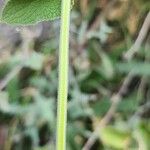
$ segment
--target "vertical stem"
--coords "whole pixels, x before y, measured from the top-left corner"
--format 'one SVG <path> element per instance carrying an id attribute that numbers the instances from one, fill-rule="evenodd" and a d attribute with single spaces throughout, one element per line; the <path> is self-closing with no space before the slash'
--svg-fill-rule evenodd
<path id="1" fill-rule="evenodd" d="M 60 39 L 59 58 L 59 80 L 58 95 L 57 114 L 57 130 L 56 149 L 59 150 L 66 150 L 66 135 L 67 117 L 67 104 L 68 86 L 68 75 L 69 57 L 69 34 L 70 18 L 71 0 L 62 0 L 61 19 Z"/>

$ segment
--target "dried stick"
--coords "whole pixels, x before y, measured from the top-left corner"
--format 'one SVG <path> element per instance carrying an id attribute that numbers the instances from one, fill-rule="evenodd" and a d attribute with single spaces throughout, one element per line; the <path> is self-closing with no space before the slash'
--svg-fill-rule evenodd
<path id="1" fill-rule="evenodd" d="M 128 88 L 129 85 L 133 77 L 133 75 L 131 71 L 124 80 L 123 84 L 122 85 L 117 94 L 114 94 L 111 98 L 112 104 L 110 108 L 106 114 L 103 118 L 99 123 L 95 130 L 92 134 L 88 140 L 85 144 L 83 148 L 81 149 L 84 150 L 90 150 L 90 149 L 95 142 L 98 137 L 98 133 L 99 134 L 101 129 L 105 127 L 111 120 L 113 117 L 116 111 L 118 105 L 121 100 L 123 95 L 127 92 Z"/>
<path id="2" fill-rule="evenodd" d="M 148 32 L 150 28 L 150 12 L 149 12 L 146 17 L 143 24 L 138 36 L 135 42 L 129 50 L 124 54 L 124 58 L 127 60 L 131 60 L 131 58 L 132 58 L 134 54 L 138 52 L 141 46 L 144 41 L 144 39 L 145 39 Z"/>

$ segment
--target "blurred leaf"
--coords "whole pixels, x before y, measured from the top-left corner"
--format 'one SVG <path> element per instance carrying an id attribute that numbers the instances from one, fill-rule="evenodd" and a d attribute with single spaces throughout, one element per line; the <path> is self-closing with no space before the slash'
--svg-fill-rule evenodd
<path id="1" fill-rule="evenodd" d="M 139 142 L 141 143 L 139 143 L 142 148 L 143 146 L 143 150 L 149 150 L 150 148 L 150 141 L 149 143 L 150 137 L 150 121 L 149 120 L 147 121 L 140 122 L 137 128 L 136 133 L 137 133 L 136 136 L 138 136 L 140 141 Z"/>
<path id="2" fill-rule="evenodd" d="M 123 149 L 127 148 L 127 146 L 129 143 L 130 138 L 130 134 L 125 131 L 122 131 L 118 129 L 114 128 L 110 126 L 106 127 L 101 130 L 100 137 L 102 141 L 103 141 L 106 146 L 111 147 L 117 149 Z"/>
<path id="3" fill-rule="evenodd" d="M 100 100 L 96 102 L 94 102 L 96 103 L 92 105 L 93 110 L 95 114 L 95 115 L 99 117 L 99 116 L 103 116 L 109 109 L 111 105 L 111 102 L 107 99 L 102 99 L 104 100 Z"/>
<path id="4" fill-rule="evenodd" d="M 103 74 L 105 78 L 109 79 L 113 78 L 114 74 L 114 70 L 111 60 L 104 52 L 100 52 L 101 59 L 102 63 L 102 67 L 100 69 L 101 73 Z"/>
<path id="5" fill-rule="evenodd" d="M 81 132 L 81 130 L 84 130 L 80 127 L 79 129 L 74 123 L 68 123 L 67 132 L 67 138 L 68 136 L 67 141 L 68 141 L 67 144 L 67 149 L 75 150 L 79 150 L 82 149 L 81 146 L 82 143 L 78 143 L 80 142 L 80 140 L 79 138 L 78 140 L 76 139 L 80 137 L 77 136 L 80 136 Z M 76 141 L 76 140 L 79 141 L 77 144 Z"/>
<path id="6" fill-rule="evenodd" d="M 39 76 L 35 76 L 30 79 L 31 86 L 34 86 L 42 91 L 45 91 L 46 88 L 48 88 L 49 84 L 46 78 L 42 77 L 43 76 L 37 77 Z"/>
<path id="7" fill-rule="evenodd" d="M 9 82 L 6 88 L 9 94 L 9 99 L 10 97 L 11 103 L 13 101 L 17 102 L 19 99 L 21 93 L 20 92 L 19 83 L 18 76 L 17 76 Z"/>
<path id="8" fill-rule="evenodd" d="M 136 75 L 146 76 L 150 76 L 150 68 L 149 70 L 150 66 L 150 63 L 146 62 L 141 63 L 143 62 L 136 62 L 130 61 L 132 62 L 124 63 L 118 63 L 116 64 L 116 68 L 119 72 L 124 73 L 129 73 L 130 71 L 134 72 L 132 73 Z"/>
<path id="9" fill-rule="evenodd" d="M 78 102 L 74 101 L 70 103 L 68 110 L 69 114 L 69 117 L 74 120 L 79 118 L 83 118 L 89 116 L 90 111 L 88 111 L 90 110 L 86 108 L 86 109 L 82 106 L 82 102 Z"/>
<path id="10" fill-rule="evenodd" d="M 33 144 L 34 145 L 38 146 L 39 139 L 38 132 L 38 128 L 37 130 L 36 126 L 32 126 L 34 127 L 30 127 L 26 129 L 25 134 L 26 135 L 31 137 Z"/>
<path id="11" fill-rule="evenodd" d="M 137 103 L 139 103 L 136 99 L 136 95 L 134 94 L 135 95 L 131 95 L 130 97 L 122 99 L 123 100 L 119 103 L 118 107 L 118 111 L 126 113 L 126 114 L 131 113 L 132 113 L 138 109 L 139 104 Z"/>
<path id="12" fill-rule="evenodd" d="M 47 149 L 51 150 L 54 150 L 55 148 L 55 147 L 54 143 L 49 143 L 51 144 L 41 147 L 35 148 L 35 150 L 49 150 Z"/>
<path id="13" fill-rule="evenodd" d="M 28 59 L 26 63 L 25 62 L 25 66 L 35 70 L 41 70 L 42 68 L 42 67 L 44 60 L 44 56 L 42 54 L 35 52 L 34 51 Z"/>
<path id="14" fill-rule="evenodd" d="M 85 78 L 81 81 L 80 82 L 81 90 L 84 92 L 88 92 L 86 93 L 90 92 L 89 93 L 95 92 L 98 88 L 100 84 L 101 83 L 103 78 L 102 77 L 102 76 L 99 71 L 98 71 L 94 69 L 88 74 L 87 73 L 87 77 L 86 75 Z"/>
<path id="15" fill-rule="evenodd" d="M 0 111 L 5 112 L 7 112 L 9 109 L 9 104 L 8 97 L 8 93 L 6 92 L 0 92 Z"/>
<path id="16" fill-rule="evenodd" d="M 26 60 L 22 55 L 22 53 L 17 53 L 12 57 L 11 58 L 9 61 L 9 66 L 15 66 L 19 64 L 24 64 L 24 66 L 28 67 L 34 70 L 38 70 L 37 71 L 42 69 L 42 67 L 44 60 L 44 55 L 41 53 L 40 53 L 33 51 L 33 52 L 29 54 L 29 58 L 28 56 Z"/>

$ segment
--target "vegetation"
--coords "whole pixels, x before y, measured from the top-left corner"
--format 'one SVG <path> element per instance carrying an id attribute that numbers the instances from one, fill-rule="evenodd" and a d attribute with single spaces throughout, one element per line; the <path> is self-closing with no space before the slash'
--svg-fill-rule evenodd
<path id="1" fill-rule="evenodd" d="M 150 27 L 150 7 L 148 0 L 128 0 L 124 1 L 120 0 L 84 0 L 80 1 L 75 1 L 75 5 L 71 12 L 70 31 L 70 54 L 68 104 L 68 109 L 63 109 L 68 112 L 67 133 L 67 150 L 109 150 L 150 150 L 150 145 L 149 141 L 150 137 L 150 104 L 149 100 L 150 96 L 150 43 L 149 31 Z M 65 149 L 65 137 L 62 143 L 56 142 L 56 137 L 62 137 L 56 134 L 56 122 L 61 123 L 57 119 L 58 68 L 59 48 L 64 62 L 68 57 L 68 45 L 69 13 L 70 9 L 64 9 L 68 11 L 66 21 L 67 28 L 61 28 L 61 47 L 58 42 L 61 23 L 59 18 L 61 14 L 61 1 L 35 0 L 32 3 L 28 0 L 9 0 L 7 4 L 0 4 L 3 7 L 0 28 L 0 149 L 5 150 L 55 150 L 57 145 L 57 149 L 61 150 Z M 65 88 L 59 89 L 66 91 L 67 83 L 61 80 Z M 66 53 L 61 53 L 65 46 Z M 67 76 L 67 70 L 65 70 L 65 80 Z M 62 16 L 66 16 L 65 11 Z M 29 24 L 31 26 L 23 26 Z M 52 19 L 53 21 L 47 22 Z M 12 24 L 11 26 L 6 24 Z M 40 23 L 37 22 L 44 21 Z"/>

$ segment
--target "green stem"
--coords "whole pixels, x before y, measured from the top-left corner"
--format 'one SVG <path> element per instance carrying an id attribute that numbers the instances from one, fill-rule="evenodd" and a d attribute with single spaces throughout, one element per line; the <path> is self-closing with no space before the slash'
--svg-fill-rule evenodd
<path id="1" fill-rule="evenodd" d="M 66 150 L 66 135 L 67 117 L 67 105 L 68 87 L 68 75 L 69 57 L 69 34 L 70 18 L 71 0 L 62 0 L 61 19 L 60 39 L 59 58 L 59 80 L 58 95 L 57 114 L 57 130 L 56 149 L 59 150 Z"/>

